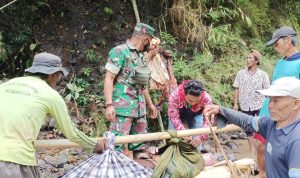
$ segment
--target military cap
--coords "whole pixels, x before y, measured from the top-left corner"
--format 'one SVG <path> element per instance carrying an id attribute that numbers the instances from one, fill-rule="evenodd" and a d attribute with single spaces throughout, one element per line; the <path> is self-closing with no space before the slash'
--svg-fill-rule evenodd
<path id="1" fill-rule="evenodd" d="M 135 26 L 134 31 L 135 32 L 141 34 L 145 34 L 150 36 L 153 37 L 155 31 L 154 28 L 146 24 L 142 23 L 139 23 Z"/>

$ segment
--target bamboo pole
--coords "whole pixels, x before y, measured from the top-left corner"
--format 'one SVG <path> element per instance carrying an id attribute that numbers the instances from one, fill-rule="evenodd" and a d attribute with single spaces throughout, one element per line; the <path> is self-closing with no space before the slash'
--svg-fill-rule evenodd
<path id="1" fill-rule="evenodd" d="M 16 2 L 18 0 L 14 0 L 5 5 L 0 8 L 0 10 L 2 10 L 12 4 Z"/>
<path id="2" fill-rule="evenodd" d="M 157 140 L 170 139 L 171 135 L 167 132 L 158 132 L 156 133 L 152 133 L 135 135 L 119 136 L 116 137 L 116 144 L 123 144 L 127 143 L 144 142 Z M 34 144 L 34 147 L 38 149 L 43 149 L 62 148 L 68 148 L 81 147 L 81 146 L 66 139 L 54 139 L 52 140 L 36 140 Z M 202 134 L 209 134 L 211 133 L 210 128 L 201 128 L 197 129 L 190 129 L 177 131 L 177 137 L 184 137 L 197 135 Z M 228 125 L 224 128 L 220 129 L 218 129 L 215 127 L 211 128 L 215 131 L 215 133 L 225 132 L 240 131 L 241 129 L 240 127 L 233 125 Z M 93 139 L 99 140 L 103 140 L 103 136 L 99 138 L 95 138 Z"/>
<path id="3" fill-rule="evenodd" d="M 157 117 L 161 132 L 165 132 L 165 131 L 162 120 L 161 113 L 158 109 L 157 112 L 158 110 L 158 116 Z M 162 141 L 164 145 L 165 143 L 166 145 L 166 140 L 165 139 Z"/>
<path id="4" fill-rule="evenodd" d="M 140 18 L 137 6 L 136 0 L 131 0 L 133 7 L 136 19 L 138 25 L 139 22 L 140 24 Z"/>

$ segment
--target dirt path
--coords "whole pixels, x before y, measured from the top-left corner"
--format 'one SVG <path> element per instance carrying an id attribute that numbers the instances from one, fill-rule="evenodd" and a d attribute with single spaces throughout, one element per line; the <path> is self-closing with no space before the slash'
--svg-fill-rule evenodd
<path id="1" fill-rule="evenodd" d="M 237 144 L 238 148 L 238 149 L 233 151 L 233 152 L 236 157 L 236 159 L 249 158 L 251 158 L 256 159 L 255 155 L 251 153 L 250 147 L 248 141 L 245 139 L 240 139 L 232 141 Z"/>

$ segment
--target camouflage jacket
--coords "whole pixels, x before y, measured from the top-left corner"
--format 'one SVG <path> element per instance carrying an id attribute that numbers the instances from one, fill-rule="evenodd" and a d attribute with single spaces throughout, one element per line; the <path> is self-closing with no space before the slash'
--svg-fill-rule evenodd
<path id="1" fill-rule="evenodd" d="M 134 72 L 134 68 L 138 66 L 143 65 L 146 63 L 142 52 L 138 51 L 132 46 L 129 44 L 129 40 L 126 43 L 115 47 L 110 50 L 108 60 L 106 64 L 105 69 L 115 74 L 117 74 L 116 78 L 114 82 L 114 90 L 112 99 L 114 104 L 116 113 L 117 115 L 133 117 L 143 117 L 146 113 L 146 105 L 143 90 L 141 87 L 138 87 L 131 84 L 131 80 Z"/>

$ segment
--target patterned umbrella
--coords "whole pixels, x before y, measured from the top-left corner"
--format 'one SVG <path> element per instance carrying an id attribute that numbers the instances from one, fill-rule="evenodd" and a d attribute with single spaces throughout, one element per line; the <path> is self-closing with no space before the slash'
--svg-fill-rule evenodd
<path id="1" fill-rule="evenodd" d="M 71 170 L 62 177 L 64 178 L 150 178 L 153 172 L 151 169 L 142 166 L 136 162 L 130 159 L 126 156 L 120 152 L 114 150 L 115 136 L 110 132 L 105 132 L 106 142 L 105 144 L 107 149 L 101 154 L 95 154 L 90 157 L 76 167 Z"/>

